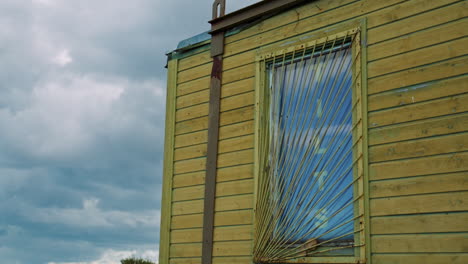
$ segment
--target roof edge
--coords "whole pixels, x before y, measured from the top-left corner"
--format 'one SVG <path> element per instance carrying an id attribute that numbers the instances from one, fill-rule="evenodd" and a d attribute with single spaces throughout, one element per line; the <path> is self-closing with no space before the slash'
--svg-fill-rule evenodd
<path id="1" fill-rule="evenodd" d="M 250 22 L 259 18 L 273 15 L 283 11 L 285 9 L 293 7 L 307 2 L 311 2 L 316 0 L 264 0 L 254 4 L 217 18 L 210 21 L 209 22 L 212 26 L 210 34 L 214 34 L 221 31 L 226 31 L 241 24 Z"/>

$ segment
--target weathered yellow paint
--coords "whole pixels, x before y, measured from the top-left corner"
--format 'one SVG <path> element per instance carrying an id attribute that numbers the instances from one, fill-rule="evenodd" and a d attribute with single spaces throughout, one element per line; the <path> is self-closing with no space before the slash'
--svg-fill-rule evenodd
<path id="1" fill-rule="evenodd" d="M 205 64 L 178 73 L 178 77 L 177 82 L 179 85 L 202 77 L 209 76 L 211 72 L 212 66 L 212 62 L 210 62 Z"/>
<path id="2" fill-rule="evenodd" d="M 468 151 L 468 133 L 462 133 L 460 134 L 449 135 L 438 137 L 431 137 L 429 138 L 411 141 L 406 141 L 375 146 L 369 149 L 369 153 L 370 163 L 378 162 L 417 157 L 456 152 L 464 151 Z"/>
<path id="3" fill-rule="evenodd" d="M 181 59 L 180 58 L 179 67 L 179 71 L 183 71 L 200 65 L 211 62 L 212 60 L 210 53 L 210 51 L 203 51 L 203 52 Z"/>
<path id="4" fill-rule="evenodd" d="M 247 135 L 245 136 L 234 137 L 229 139 L 221 140 L 218 144 L 218 153 L 224 153 L 253 148 L 252 147 L 253 143 L 253 135 Z M 179 148 L 175 149 L 174 158 L 175 161 L 200 157 L 206 156 L 207 144 L 198 144 L 200 145 L 195 145 L 187 147 Z"/>
<path id="5" fill-rule="evenodd" d="M 387 41 L 368 47 L 368 57 L 369 61 L 372 61 L 397 54 L 404 53 L 432 45 L 450 41 L 459 38 L 466 36 L 466 29 L 468 26 L 468 19 L 464 19 L 425 30 Z"/>
<path id="6" fill-rule="evenodd" d="M 363 183 L 356 186 L 357 193 L 372 197 L 361 223 L 370 222 L 370 229 L 362 232 L 357 237 L 361 243 L 372 237 L 366 263 L 401 264 L 463 263 L 468 262 L 468 256 L 455 252 L 467 252 L 467 178 L 468 164 L 467 139 L 468 123 L 467 94 L 468 50 L 467 1 L 452 0 L 318 0 L 281 13 L 226 38 L 221 106 L 218 167 L 215 218 L 215 240 L 213 264 L 251 263 L 254 195 L 254 120 L 256 116 L 255 85 L 260 82 L 255 60 L 258 52 L 321 38 L 347 27 L 360 25 L 359 19 L 366 19 L 369 30 L 363 33 L 363 65 L 356 66 L 362 69 L 362 99 L 358 93 L 355 99 L 364 101 L 364 107 L 357 105 L 355 115 L 364 117 L 360 122 L 367 125 L 356 133 L 359 138 L 355 152 L 369 155 L 369 190 Z M 170 261 L 168 263 L 169 248 L 165 249 L 167 259 L 160 264 L 201 263 L 201 239 L 203 219 L 203 199 L 205 172 L 210 74 L 212 62 L 208 50 L 179 59 L 177 73 L 177 94 L 172 103 L 176 107 L 173 149 L 174 153 L 173 174 L 170 191 L 165 193 L 172 198 L 170 221 L 171 238 Z M 345 259 L 324 257 L 311 262 L 339 263 Z M 366 160 L 359 158 L 357 169 L 364 172 Z M 365 254 L 358 249 L 356 254 Z M 360 201 L 356 206 L 364 207 Z"/>
<path id="7" fill-rule="evenodd" d="M 163 189 L 161 203 L 161 215 L 160 236 L 159 263 L 164 264 L 168 263 L 169 259 L 169 244 L 171 233 L 170 234 L 171 226 L 172 195 L 171 193 L 173 181 L 173 162 L 175 130 L 175 114 L 176 108 L 175 104 L 176 90 L 176 75 L 178 64 L 178 60 L 173 60 L 168 63 L 168 84 L 166 104 L 166 117 L 164 151 L 163 185 Z"/>
<path id="8" fill-rule="evenodd" d="M 253 177 L 253 164 L 247 164 L 245 165 L 236 166 L 218 169 L 218 173 L 217 182 L 233 181 L 238 180 L 244 179 L 248 179 Z M 190 186 L 204 184 L 205 172 L 201 170 L 201 172 L 188 173 L 184 174 L 175 175 L 173 180 L 173 184 L 174 188 Z"/>
<path id="9" fill-rule="evenodd" d="M 177 96 L 180 96 L 190 94 L 199 91 L 208 89 L 210 84 L 210 78 L 211 77 L 208 76 L 201 78 L 190 81 L 180 84 L 178 84 L 177 91 Z"/>
<path id="10" fill-rule="evenodd" d="M 436 62 L 468 54 L 468 38 L 463 38 L 428 47 L 386 58 L 375 61 L 368 64 L 368 70 L 369 78 L 371 78 L 390 73 Z"/>
<path id="11" fill-rule="evenodd" d="M 247 225 L 252 224 L 252 210 L 239 210 L 237 211 L 217 212 L 215 215 L 215 226 L 222 226 L 243 225 Z M 203 214 L 197 212 L 197 214 L 173 216 L 172 219 L 171 225 L 173 229 L 201 228 L 203 225 Z"/>
<path id="12" fill-rule="evenodd" d="M 422 83 L 459 75 L 464 74 L 468 71 L 468 55 L 463 57 L 419 67 L 375 78 L 368 81 L 369 93 L 370 94 L 386 91 L 393 89 L 401 88 Z"/>
<path id="13" fill-rule="evenodd" d="M 460 212 L 458 213 L 452 213 L 426 214 L 405 216 L 375 217 L 372 220 L 372 234 L 403 234 L 426 233 L 437 233 L 460 232 L 468 232 L 468 212 Z"/>
<path id="14" fill-rule="evenodd" d="M 410 104 L 403 107 L 399 107 L 375 112 L 369 114 L 369 127 L 376 127 L 411 121 L 446 115 L 460 113 L 462 113 L 468 110 L 468 93 L 463 94 L 445 98 L 443 98 L 426 102 Z"/>
<path id="15" fill-rule="evenodd" d="M 223 120 L 223 125 L 220 129 L 220 139 L 226 139 L 246 135 L 253 133 L 253 122 L 249 121 L 243 122 L 246 120 L 252 120 L 253 117 L 251 115 L 253 110 L 252 107 L 246 107 L 244 108 L 238 109 L 223 113 L 220 115 L 225 117 Z M 176 136 L 175 141 L 175 147 L 178 148 L 207 142 L 207 130 L 202 130 L 194 133 L 184 134 Z"/>
<path id="16" fill-rule="evenodd" d="M 369 130 L 369 144 L 373 145 L 415 139 L 441 135 L 461 132 L 468 131 L 468 115 L 465 113 L 457 115 L 452 115 L 409 123 L 373 129 Z"/>
<path id="17" fill-rule="evenodd" d="M 252 235 L 252 225 L 242 225 L 240 226 L 218 227 L 214 228 L 214 241 L 219 241 L 242 240 L 248 240 Z M 193 229 L 174 230 L 172 233 L 171 240 L 171 244 L 181 243 L 185 243 L 202 242 L 202 228 L 195 228 Z"/>
<path id="18" fill-rule="evenodd" d="M 451 254 L 444 253 L 430 253 L 420 254 L 414 253 L 416 254 L 374 254 L 372 258 L 373 263 L 392 264 L 401 264 L 405 263 L 418 264 L 443 264 L 447 263 L 454 264 L 466 264 L 468 261 L 468 255 L 463 253 L 449 253 Z"/>
<path id="19" fill-rule="evenodd" d="M 253 193 L 253 183 L 251 178 L 246 180 L 233 181 L 217 183 L 216 188 L 216 197 L 232 195 L 247 194 Z M 204 185 L 197 185 L 195 186 L 177 188 L 173 190 L 173 201 L 182 201 L 198 199 L 202 199 L 204 196 Z"/>
<path id="20" fill-rule="evenodd" d="M 460 153 L 448 154 L 409 159 L 378 163 L 370 165 L 370 180 L 376 180 L 406 177 L 415 176 L 463 171 L 468 170 L 468 152 L 464 152 Z"/>
<path id="21" fill-rule="evenodd" d="M 468 211 L 468 192 L 456 192 L 436 194 L 419 195 L 383 198 L 371 199 L 371 216 L 395 215 L 412 214 L 446 212 L 453 212 Z"/>
<path id="22" fill-rule="evenodd" d="M 374 198 L 396 196 L 422 194 L 426 194 L 442 192 L 451 192 L 468 190 L 468 172 L 464 172 L 426 176 L 403 178 L 391 180 L 377 181 L 372 182 L 370 188 L 370 196 Z"/>
<path id="23" fill-rule="evenodd" d="M 248 209 L 252 208 L 253 201 L 251 193 L 244 195 L 238 195 L 234 196 L 220 197 L 216 199 L 215 211 L 223 211 L 244 209 Z M 188 201 L 174 202 L 172 208 L 172 215 L 180 215 L 202 213 L 203 211 L 203 200 L 191 200 L 193 201 Z"/>
<path id="24" fill-rule="evenodd" d="M 215 242 L 213 246 L 213 256 L 242 256 L 249 255 L 251 250 L 251 241 L 236 241 L 234 242 Z M 189 244 L 175 244 L 171 245 L 171 257 L 197 257 L 201 256 L 202 243 L 191 243 Z"/>
<path id="25" fill-rule="evenodd" d="M 369 110 L 371 111 L 400 106 L 412 104 L 426 101 L 443 97 L 466 93 L 468 90 L 468 76 L 464 75 L 464 76 L 426 83 L 415 86 L 386 92 L 369 96 Z"/>
<path id="26" fill-rule="evenodd" d="M 416 252 L 420 253 L 423 252 L 432 253 L 439 252 L 466 253 L 468 250 L 468 233 L 461 233 L 459 234 L 419 234 L 383 236 L 376 235 L 372 238 L 373 252 L 380 253 L 399 253 Z"/>
<path id="27" fill-rule="evenodd" d="M 368 44 L 372 45 L 372 44 L 407 34 L 438 25 L 446 23 L 466 17 L 468 14 L 466 1 L 460 1 L 451 5 L 432 10 L 428 12 L 417 14 L 395 22 L 386 24 L 369 30 Z"/>

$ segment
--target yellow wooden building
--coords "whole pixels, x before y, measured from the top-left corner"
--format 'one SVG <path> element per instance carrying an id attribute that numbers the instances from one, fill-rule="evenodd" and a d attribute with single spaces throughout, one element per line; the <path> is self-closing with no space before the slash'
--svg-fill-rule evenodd
<path id="1" fill-rule="evenodd" d="M 160 264 L 286 263 L 465 264 L 468 260 L 468 1 L 454 0 L 266 0 L 229 14 L 224 14 L 224 0 L 215 0 L 211 31 L 182 42 L 176 50 L 168 54 L 168 74 L 166 128 L 160 250 Z"/>

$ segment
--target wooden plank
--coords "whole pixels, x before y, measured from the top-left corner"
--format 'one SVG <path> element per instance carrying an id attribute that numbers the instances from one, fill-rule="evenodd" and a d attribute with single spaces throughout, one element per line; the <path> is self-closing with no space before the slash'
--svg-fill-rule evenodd
<path id="1" fill-rule="evenodd" d="M 178 76 L 178 84 L 179 84 L 203 77 L 209 76 L 211 72 L 212 64 L 211 59 L 202 64 L 198 63 L 197 67 L 193 67 L 183 70 L 179 71 Z M 223 68 L 225 71 L 243 66 L 248 64 L 252 64 L 255 60 L 255 52 L 245 52 L 235 56 L 227 57 L 223 60 Z M 194 58 L 199 58 L 201 57 L 195 54 Z M 206 54 L 202 53 L 202 59 Z M 196 63 L 190 63 L 193 65 Z"/>
<path id="2" fill-rule="evenodd" d="M 173 189 L 173 200 L 174 202 L 181 201 L 186 201 L 198 199 L 203 199 L 205 186 L 203 185 L 195 185 L 197 186 L 193 186 L 178 188 Z"/>
<path id="3" fill-rule="evenodd" d="M 252 225 L 244 225 L 241 226 L 218 227 L 214 229 L 214 241 L 224 241 L 243 240 L 247 240 L 252 239 Z M 192 229 L 176 230 L 172 231 L 171 242 L 172 244 L 179 243 L 185 243 L 202 242 L 202 228 L 195 228 L 197 229 Z"/>
<path id="4" fill-rule="evenodd" d="M 179 122 L 186 120 L 192 119 L 208 115 L 209 104 L 208 103 L 204 103 L 202 104 L 193 106 L 181 109 L 176 110 L 176 121 Z"/>
<path id="5" fill-rule="evenodd" d="M 181 96 L 193 93 L 199 91 L 209 89 L 210 81 L 210 76 L 207 76 L 202 78 L 183 83 L 178 85 L 177 90 L 177 96 Z"/>
<path id="6" fill-rule="evenodd" d="M 227 153 L 221 154 L 218 156 L 218 160 L 217 164 L 218 168 L 220 168 L 239 165 L 253 163 L 253 149 L 247 149 L 249 150 L 245 150 Z"/>
<path id="7" fill-rule="evenodd" d="M 249 149 L 253 147 L 253 135 L 245 135 L 247 136 L 242 136 L 228 139 L 220 141 L 218 147 L 218 152 L 221 153 L 233 152 L 234 151 Z M 207 148 L 207 144 L 198 144 L 200 145 L 195 145 L 187 147 L 179 148 L 175 149 L 174 160 L 176 161 L 206 156 Z"/>
<path id="8" fill-rule="evenodd" d="M 215 209 L 216 212 L 234 210 L 247 209 L 251 209 L 253 204 L 252 195 L 248 194 L 246 195 L 241 195 L 224 197 L 220 197 L 216 198 L 216 202 Z M 180 215 L 203 213 L 203 200 L 195 200 L 191 201 L 174 202 L 172 208 L 172 216 Z"/>
<path id="9" fill-rule="evenodd" d="M 370 79 L 378 76 L 411 68 L 440 61 L 465 55 L 468 53 L 468 38 L 463 38 L 448 42 L 420 49 L 395 56 L 390 57 L 371 62 L 368 63 L 368 75 Z"/>
<path id="10" fill-rule="evenodd" d="M 419 49 L 432 45 L 450 41 L 459 38 L 466 36 L 468 33 L 468 19 L 463 19 L 436 27 L 417 32 L 371 46 L 368 49 L 368 61 L 372 61 L 386 57 Z"/>
<path id="11" fill-rule="evenodd" d="M 208 63 L 201 65 L 197 66 L 197 67 L 182 71 L 178 73 L 178 76 L 177 83 L 180 84 L 188 82 L 192 80 L 198 79 L 202 77 L 209 76 L 211 72 L 212 68 L 212 62 L 208 62 Z"/>
<path id="12" fill-rule="evenodd" d="M 247 194 L 252 194 L 254 190 L 253 181 L 253 179 L 246 179 L 248 180 L 243 180 L 226 182 L 218 183 L 216 189 L 216 195 L 217 197 L 222 196 L 234 195 Z"/>
<path id="13" fill-rule="evenodd" d="M 239 81 L 230 83 L 223 86 L 222 87 L 221 94 L 223 98 L 226 97 L 238 94 L 244 93 L 250 91 L 254 91 L 254 84 L 255 78 L 247 78 L 249 79 L 244 79 Z"/>
<path id="14" fill-rule="evenodd" d="M 245 240 L 249 240 L 253 239 L 253 229 L 252 225 L 246 225 L 242 226 L 238 226 L 222 227 L 215 228 L 214 235 L 214 241 L 226 241 Z"/>
<path id="15" fill-rule="evenodd" d="M 369 148 L 369 158 L 371 163 L 417 157 L 455 152 L 466 151 L 468 150 L 468 133 L 462 133 L 460 134 L 455 134 L 411 141 L 407 141 L 376 146 Z"/>
<path id="16" fill-rule="evenodd" d="M 190 257 L 197 257 L 201 256 L 202 243 L 192 243 L 190 244 L 172 244 L 170 248 L 170 257 L 172 258 L 183 257 L 185 258 Z"/>
<path id="17" fill-rule="evenodd" d="M 427 233 L 463 232 L 468 232 L 468 212 L 462 212 L 460 213 L 429 214 L 415 215 L 410 215 L 390 217 L 373 217 L 371 221 L 371 233 L 375 235 L 382 234 L 404 234 Z"/>
<path id="18" fill-rule="evenodd" d="M 195 200 L 191 201 L 188 201 L 174 202 L 172 208 L 172 215 L 174 216 L 191 214 L 202 213 L 203 211 L 203 200 Z"/>
<path id="19" fill-rule="evenodd" d="M 435 136 L 454 133 L 463 132 L 468 130 L 468 114 L 464 113 L 458 115 L 448 116 L 404 124 L 401 124 L 387 127 L 372 129 L 369 130 L 369 144 L 372 145 L 382 144 L 406 140 Z"/>
<path id="20" fill-rule="evenodd" d="M 213 264 L 233 264 L 231 263 L 240 264 L 252 264 L 252 257 L 250 256 L 247 256 L 243 257 L 214 257 L 213 260 Z"/>
<path id="21" fill-rule="evenodd" d="M 378 77 L 368 80 L 369 95 L 398 88 L 410 86 L 450 77 L 459 75 L 468 72 L 468 55 L 461 58 L 452 59 L 448 61 L 426 65 L 412 69 Z"/>
<path id="22" fill-rule="evenodd" d="M 197 144 L 206 143 L 207 141 L 208 133 L 207 135 L 207 130 L 203 130 L 201 131 L 195 132 L 187 134 L 177 135 L 175 138 L 175 147 L 178 148 Z"/>
<path id="23" fill-rule="evenodd" d="M 194 145 L 175 149 L 174 160 L 177 161 L 188 159 L 197 158 L 206 156 L 207 148 L 207 144 L 197 144 L 199 145 Z"/>
<path id="24" fill-rule="evenodd" d="M 202 130 L 204 130 L 208 128 L 208 117 L 206 116 L 176 123 L 175 131 L 176 135 L 186 134 L 192 132 L 196 132 Z"/>
<path id="25" fill-rule="evenodd" d="M 243 165 L 237 166 L 218 169 L 218 173 L 217 182 L 233 181 L 237 180 L 248 179 L 253 177 L 253 164 Z M 189 186 L 204 184 L 205 171 L 201 171 L 199 172 L 189 173 L 185 174 L 175 175 L 173 179 L 173 184 L 174 188 L 177 188 Z"/>
<path id="26" fill-rule="evenodd" d="M 468 238 L 468 233 L 462 233 L 460 234 L 421 234 L 381 236 L 383 235 L 372 236 L 372 251 L 376 253 L 396 253 L 419 252 L 417 253 L 425 252 L 429 253 L 442 252 L 449 252 L 453 253 L 458 252 L 463 253 L 467 252 Z"/>
<path id="27" fill-rule="evenodd" d="M 209 89 L 204 89 L 206 90 L 203 90 L 186 95 L 181 96 L 177 98 L 177 109 L 184 108 L 199 104 L 208 102 L 209 100 Z"/>
<path id="28" fill-rule="evenodd" d="M 251 255 L 252 249 L 252 241 L 234 241 L 232 242 L 218 242 L 214 243 L 213 248 L 213 256 L 246 256 Z"/>
<path id="29" fill-rule="evenodd" d="M 463 254 L 451 253 L 447 254 L 427 253 L 421 254 L 373 254 L 372 259 L 372 263 L 391 264 L 401 264 L 405 263 L 418 264 L 464 264 L 468 263 L 468 254 Z"/>
<path id="30" fill-rule="evenodd" d="M 209 49 L 208 51 L 204 51 L 200 53 L 181 59 L 180 58 L 179 67 L 179 71 L 183 71 L 200 65 L 211 62 L 212 60 L 211 55 Z"/>
<path id="31" fill-rule="evenodd" d="M 468 170 L 468 152 L 461 152 L 463 153 L 447 154 L 427 157 L 404 160 L 393 161 L 374 164 L 369 166 L 370 180 L 377 180 L 415 176 L 435 174 L 455 172 Z"/>
<path id="32" fill-rule="evenodd" d="M 249 106 L 245 107 L 229 111 L 221 113 L 220 120 L 220 124 L 221 126 L 225 126 L 231 124 L 237 123 L 249 120 L 253 120 L 254 116 L 253 111 L 254 113 L 254 106 Z M 220 134 L 220 138 L 222 135 L 222 129 L 221 127 Z"/>
<path id="33" fill-rule="evenodd" d="M 468 190 L 468 173 L 466 170 L 465 172 L 427 176 L 405 178 L 399 179 L 380 181 L 375 181 L 370 183 L 370 196 L 373 198 L 409 195 L 432 193 L 458 191 L 463 191 Z"/>
<path id="34" fill-rule="evenodd" d="M 225 118 L 222 120 L 225 124 L 220 129 L 220 139 L 224 139 L 253 133 L 253 123 L 251 113 L 253 111 L 252 107 L 246 107 L 248 108 L 236 109 L 229 113 L 220 114 Z M 204 133 L 199 131 L 207 128 L 207 117 L 203 117 L 186 121 L 180 122 L 176 124 L 176 135 L 186 134 L 192 132 Z M 243 117 L 246 120 L 242 120 Z"/>
<path id="35" fill-rule="evenodd" d="M 246 180 L 234 181 L 217 183 L 216 188 L 216 197 L 232 195 L 249 194 L 253 193 L 253 179 L 248 179 Z M 204 196 L 204 185 L 197 185 L 188 187 L 176 188 L 173 191 L 173 201 L 185 201 L 189 200 L 202 199 Z"/>
<path id="36" fill-rule="evenodd" d="M 194 258 L 171 258 L 170 260 L 170 264 L 202 264 L 201 261 L 201 257 L 196 257 Z"/>
<path id="37" fill-rule="evenodd" d="M 382 198 L 371 199 L 370 206 L 371 216 L 397 215 L 408 214 L 435 213 L 440 212 L 449 212 L 468 211 L 468 192 L 451 192 L 449 193 L 433 194 L 409 196 Z"/>
<path id="38" fill-rule="evenodd" d="M 332 12 L 324 12 L 316 16 L 301 20 L 297 19 L 300 13 L 296 13 L 295 23 L 287 24 L 283 26 L 277 27 L 273 30 L 256 32 L 258 34 L 232 42 L 228 41 L 225 47 L 225 52 L 226 56 L 230 56 L 253 49 L 260 46 L 264 46 L 302 34 L 306 32 L 310 32 L 321 28 L 348 20 L 367 16 L 369 28 L 383 24 L 409 17 L 422 12 L 445 5 L 455 0 L 423 0 L 403 1 L 394 0 L 392 1 L 370 0 L 353 3 L 333 10 Z M 274 23 L 281 25 L 278 16 L 263 21 L 264 24 L 269 23 Z M 323 31 L 311 36 L 311 38 L 319 38 L 325 35 Z M 403 2 L 399 5 L 391 5 L 399 2 Z"/>
<path id="39" fill-rule="evenodd" d="M 252 224 L 253 213 L 252 210 L 240 210 L 236 211 L 219 212 L 215 213 L 215 226 L 224 226 L 241 225 L 245 225 Z M 203 227 L 203 214 L 199 213 L 200 214 L 183 215 L 173 216 L 171 224 L 172 229 L 201 228 Z"/>
<path id="40" fill-rule="evenodd" d="M 203 229 L 201 228 L 197 228 L 193 229 L 173 230 L 172 229 L 171 244 L 183 243 L 187 243 L 202 242 L 202 235 Z"/>
<path id="41" fill-rule="evenodd" d="M 251 118 L 250 114 L 251 108 L 247 108 L 249 109 L 242 109 L 236 112 L 244 117 L 249 121 L 240 121 L 239 123 L 235 123 L 227 125 L 224 126 L 220 128 L 220 139 L 225 139 L 232 138 L 244 135 L 252 134 L 253 132 L 253 121 L 246 118 Z M 237 121 L 236 119 L 232 118 L 231 117 L 231 116 L 225 116 L 227 121 L 223 121 L 227 124 L 231 122 Z M 230 114 L 235 117 L 235 112 Z M 238 120 L 241 119 L 240 117 Z"/>
<path id="42" fill-rule="evenodd" d="M 206 158 L 195 158 L 197 159 L 192 159 L 188 160 L 178 161 L 174 163 L 174 174 L 179 174 L 193 172 L 205 170 L 206 162 Z"/>
<path id="43" fill-rule="evenodd" d="M 234 210 L 247 209 L 251 209 L 253 206 L 253 195 L 251 194 L 248 194 L 244 195 L 238 195 L 234 196 L 220 197 L 216 198 L 216 204 L 215 208 L 216 212 Z"/>
<path id="44" fill-rule="evenodd" d="M 167 263 L 169 258 L 169 247 L 171 223 L 172 199 L 172 194 L 171 194 L 173 182 L 173 152 L 175 141 L 175 113 L 176 109 L 175 105 L 176 89 L 176 76 L 178 64 L 178 60 L 172 60 L 168 62 L 168 77 L 166 105 L 166 119 L 165 128 L 164 151 L 163 182 L 163 188 L 161 202 L 161 219 L 160 234 L 159 263 Z"/>
<path id="45" fill-rule="evenodd" d="M 221 97 L 224 98 L 236 95 L 245 93 L 253 90 L 253 86 L 254 78 L 245 79 L 227 84 L 222 87 L 221 93 Z M 180 96 L 177 99 L 177 108 L 183 108 L 191 106 L 198 104 L 205 103 L 209 101 L 209 89 L 205 89 L 200 91 Z"/>
<path id="46" fill-rule="evenodd" d="M 370 113 L 369 116 L 369 126 L 371 128 L 417 120 L 446 115 L 465 112 L 468 111 L 468 93 L 463 94 L 429 101 L 420 103 L 416 103 L 409 105 L 399 107 Z"/>
<path id="47" fill-rule="evenodd" d="M 221 101 L 221 112 L 223 112 L 243 107 L 253 105 L 255 96 L 253 91 L 249 92 L 238 95 L 233 96 L 224 98 Z"/>
<path id="48" fill-rule="evenodd" d="M 468 74 L 454 78 L 434 81 L 396 90 L 375 94 L 369 97 L 369 110 L 373 111 L 393 107 L 412 104 L 418 102 L 422 102 L 443 97 L 460 94 L 468 91 Z"/>
<path id="49" fill-rule="evenodd" d="M 215 226 L 222 226 L 241 225 L 245 225 L 252 224 L 253 222 L 253 210 L 237 210 L 239 211 L 217 212 L 215 214 Z"/>
<path id="50" fill-rule="evenodd" d="M 223 112 L 247 106 L 253 105 L 254 97 L 255 97 L 253 92 L 249 92 L 244 94 L 236 95 L 232 96 L 221 99 L 221 112 Z M 176 115 L 176 121 L 179 122 L 190 119 L 198 118 L 203 116 L 207 116 L 208 114 L 209 103 L 205 103 L 197 105 L 188 107 L 177 110 Z"/>
<path id="51" fill-rule="evenodd" d="M 218 169 L 218 176 L 217 180 L 220 182 L 227 181 L 243 179 L 253 178 L 253 164 L 247 164 L 245 165 L 237 166 Z"/>
<path id="52" fill-rule="evenodd" d="M 205 171 L 199 171 L 201 172 L 196 172 L 184 174 L 176 175 L 174 176 L 173 183 L 174 188 L 186 187 L 191 186 L 204 184 L 205 175 Z"/>
<path id="53" fill-rule="evenodd" d="M 252 134 L 248 135 L 221 140 L 219 143 L 219 153 L 224 153 L 242 150 L 253 148 L 253 145 L 254 137 Z"/>
<path id="54" fill-rule="evenodd" d="M 224 85 L 245 79 L 254 77 L 255 73 L 255 63 L 251 63 L 243 66 L 224 71 L 223 73 L 223 77 L 222 84 Z"/>
<path id="55" fill-rule="evenodd" d="M 378 0 L 373 0 L 371 1 L 362 1 L 353 3 L 349 5 L 334 9 L 333 12 L 324 12 L 319 15 L 307 19 L 297 20 L 297 12 L 296 15 L 296 23 L 292 23 L 277 27 L 273 30 L 262 32 L 263 31 L 257 32 L 258 34 L 233 42 L 228 42 L 225 47 L 225 55 L 229 56 L 269 44 L 283 40 L 308 32 L 346 20 L 359 17 L 367 13 L 370 13 L 400 1 L 396 0 L 388 1 Z M 273 18 L 263 21 L 263 24 L 272 23 L 281 24 L 278 17 L 273 17 Z M 380 17 L 375 19 L 381 23 L 389 22 L 391 18 Z M 418 0 L 416 1 L 411 1 L 411 6 L 424 1 Z M 322 35 L 314 35 L 313 38 L 324 36 Z M 393 10 L 385 10 L 385 12 L 390 12 Z M 436 1 L 430 0 L 431 3 Z"/>
<path id="56" fill-rule="evenodd" d="M 251 264 L 252 262 L 252 257 L 250 256 L 247 256 L 243 257 L 213 257 L 213 261 L 212 259 L 213 264 L 230 264 L 234 263 L 239 264 Z M 201 258 L 173 258 L 170 263 L 173 264 L 201 264 Z"/>
<path id="57" fill-rule="evenodd" d="M 389 39 L 404 35 L 434 26 L 446 23 L 466 17 L 468 14 L 466 1 L 462 1 L 454 4 L 418 14 L 399 20 L 376 27 L 373 28 L 368 31 L 368 43 L 369 45 Z"/>
<path id="58" fill-rule="evenodd" d="M 231 69 L 235 68 L 248 64 L 254 63 L 255 61 L 256 52 L 254 51 L 250 51 L 246 52 L 237 54 L 234 56 L 228 56 L 224 59 L 223 64 L 224 69 L 228 70 Z"/>
<path id="59" fill-rule="evenodd" d="M 368 17 L 368 28 L 372 28 L 380 25 L 389 23 L 401 20 L 408 17 L 411 17 L 420 13 L 446 5 L 455 2 L 456 0 L 414 0 L 410 1 L 405 1 L 405 2 L 379 11 L 374 14 L 370 14 Z"/>
<path id="60" fill-rule="evenodd" d="M 356 0 L 340 0 L 336 1 L 322 0 L 314 1 L 314 5 L 306 5 L 298 7 L 292 10 L 287 11 L 277 15 L 274 18 L 261 21 L 261 22 L 250 27 L 237 34 L 230 36 L 226 38 L 226 43 L 230 43 L 262 33 L 285 25 L 291 23 L 308 18 L 326 13 L 331 11 L 335 8 L 340 7 L 353 2 L 356 2 Z"/>
<path id="61" fill-rule="evenodd" d="M 213 248 L 213 256 L 245 256 L 250 255 L 252 245 L 252 241 L 236 241 L 234 242 L 218 242 L 214 243 Z M 202 243 L 191 243 L 189 244 L 175 244 L 171 245 L 170 252 L 171 252 L 170 256 L 175 258 L 180 257 L 197 257 L 201 256 L 201 251 Z"/>

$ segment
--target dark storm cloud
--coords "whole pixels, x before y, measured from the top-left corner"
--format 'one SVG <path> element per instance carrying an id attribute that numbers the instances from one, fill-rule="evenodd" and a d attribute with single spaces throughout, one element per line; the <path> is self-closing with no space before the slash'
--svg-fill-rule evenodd
<path id="1" fill-rule="evenodd" d="M 150 0 L 116 1 L 109 0 L 1 0 L 0 5 L 0 228 L 0 258 L 4 263 L 27 264 L 72 263 L 111 264 L 132 253 L 156 258 L 158 246 L 159 212 L 163 152 L 166 61 L 164 53 L 176 47 L 178 41 L 209 29 L 208 21 L 211 13 L 212 0 L 174 1 Z M 228 10 L 234 10 L 254 2 L 250 0 L 228 1 Z"/>

